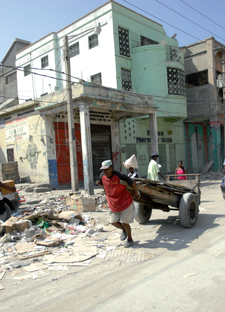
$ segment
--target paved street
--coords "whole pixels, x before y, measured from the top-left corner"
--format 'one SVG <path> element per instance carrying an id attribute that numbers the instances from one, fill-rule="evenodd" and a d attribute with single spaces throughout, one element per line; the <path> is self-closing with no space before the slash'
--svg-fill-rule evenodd
<path id="1" fill-rule="evenodd" d="M 186 229 L 180 226 L 177 212 L 159 212 L 154 209 L 152 217 L 148 224 L 140 225 L 136 222 L 132 225 L 134 238 L 136 242 L 133 249 L 125 249 L 121 246 L 109 253 L 105 259 L 93 258 L 90 265 L 86 267 L 72 267 L 66 271 L 52 271 L 49 275 L 33 280 L 13 280 L 8 272 L 1 283 L 6 288 L 0 292 L 1 300 L 0 311 L 18 312 L 39 311 L 43 312 L 70 311 L 99 311 L 117 312 L 122 311 L 202 311 L 224 311 L 225 301 L 224 293 L 225 281 L 225 234 L 224 203 L 219 186 L 221 181 L 201 182 L 202 198 L 198 222 L 194 228 Z M 108 230 L 115 234 L 120 232 L 109 226 Z M 102 214 L 107 218 L 106 213 L 97 213 Z"/>

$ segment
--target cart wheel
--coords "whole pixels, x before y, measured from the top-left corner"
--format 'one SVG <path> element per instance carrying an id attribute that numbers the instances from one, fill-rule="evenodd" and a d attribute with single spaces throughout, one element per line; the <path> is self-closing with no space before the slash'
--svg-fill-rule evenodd
<path id="1" fill-rule="evenodd" d="M 225 193 L 222 193 L 223 199 L 225 199 Z"/>
<path id="2" fill-rule="evenodd" d="M 198 217 L 198 211 L 199 213 L 198 206 L 198 199 L 196 195 L 192 193 L 185 193 L 182 197 L 180 201 L 179 208 L 179 216 L 181 225 L 184 227 L 190 228 L 194 226 L 197 221 Z"/>
<path id="3" fill-rule="evenodd" d="M 151 216 L 152 212 L 152 208 L 148 206 L 135 202 L 134 204 L 135 206 L 135 220 L 140 223 L 144 223 L 148 222 Z"/>

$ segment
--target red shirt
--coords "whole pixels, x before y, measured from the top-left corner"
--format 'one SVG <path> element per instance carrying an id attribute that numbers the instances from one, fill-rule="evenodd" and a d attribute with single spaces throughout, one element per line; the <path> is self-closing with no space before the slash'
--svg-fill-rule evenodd
<path id="1" fill-rule="evenodd" d="M 128 208 L 131 204 L 133 200 L 125 185 L 120 184 L 120 180 L 123 180 L 127 182 L 130 186 L 133 184 L 133 180 L 124 174 L 120 172 L 116 171 L 113 171 L 112 177 L 108 178 L 104 173 L 104 171 L 100 176 L 100 180 L 103 184 L 106 194 L 109 207 L 113 212 L 120 212 Z"/>

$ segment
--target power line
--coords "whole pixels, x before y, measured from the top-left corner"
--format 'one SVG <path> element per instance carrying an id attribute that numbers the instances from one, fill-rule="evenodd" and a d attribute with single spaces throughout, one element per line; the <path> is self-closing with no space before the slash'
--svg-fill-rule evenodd
<path id="1" fill-rule="evenodd" d="M 165 21 L 150 13 L 131 3 L 126 0 L 122 0 L 125 2 L 129 4 L 139 10 L 157 19 L 170 26 L 180 31 L 193 38 L 199 41 L 200 41 L 202 40 L 190 34 L 185 31 L 184 31 L 177 27 Z"/>
<path id="2" fill-rule="evenodd" d="M 225 30 L 225 28 L 223 27 L 219 24 L 214 21 L 199 11 L 194 8 L 190 5 L 184 1 L 183 0 L 179 0 L 187 6 L 190 7 L 190 8 L 198 13 L 204 17 L 212 22 L 216 25 L 220 27 Z"/>
<path id="3" fill-rule="evenodd" d="M 223 39 L 223 38 L 219 36 L 207 29 L 197 23 L 186 17 L 178 12 L 174 10 L 168 6 L 164 4 L 158 0 L 154 0 L 170 10 L 182 17 L 194 24 L 196 25 L 204 30 L 205 30 L 216 36 L 224 41 L 225 41 L 225 39 Z"/>

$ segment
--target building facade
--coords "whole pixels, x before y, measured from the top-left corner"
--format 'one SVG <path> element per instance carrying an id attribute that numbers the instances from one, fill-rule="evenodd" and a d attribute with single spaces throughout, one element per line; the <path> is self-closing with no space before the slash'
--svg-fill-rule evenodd
<path id="1" fill-rule="evenodd" d="M 56 188 L 62 185 L 69 184 L 71 180 L 70 135 L 71 131 L 75 147 L 76 162 L 73 158 L 76 175 L 77 183 L 83 184 L 88 193 L 93 194 L 93 181 L 99 178 L 101 162 L 112 157 L 115 169 L 120 169 L 121 161 L 119 127 L 120 119 L 133 118 L 148 115 L 149 119 L 148 129 L 152 134 L 151 147 L 154 151 L 158 145 L 157 139 L 156 108 L 155 109 L 151 95 L 141 95 L 130 92 L 99 86 L 97 86 L 86 82 L 72 86 L 72 97 L 74 125 L 69 130 L 68 121 L 69 116 L 65 110 L 66 103 L 65 96 L 65 89 L 6 109 L 0 113 L 0 118 L 4 118 L 4 127 L 0 128 L 0 162 L 5 162 L 5 156 L 9 149 L 13 149 L 16 161 L 18 162 L 19 176 L 33 182 L 47 182 Z"/>
<path id="2" fill-rule="evenodd" d="M 204 40 L 185 46 L 186 50 L 185 55 L 185 74 L 186 84 L 187 106 L 187 114 L 188 118 L 185 122 L 185 131 L 186 151 L 187 167 L 189 172 L 200 172 L 206 162 L 213 161 L 212 170 L 216 172 L 221 169 L 224 157 L 224 136 L 223 89 L 217 85 L 217 79 L 222 73 L 222 55 L 225 51 L 225 46 L 219 42 L 213 37 L 209 37 Z"/>
<path id="3" fill-rule="evenodd" d="M 183 52 L 178 47 L 178 42 L 166 35 L 163 26 L 113 1 L 110 1 L 61 30 L 50 34 L 32 44 L 18 53 L 16 59 L 16 65 L 22 67 L 24 71 L 18 71 L 18 90 L 20 98 L 32 99 L 64 89 L 66 77 L 65 72 L 63 41 L 66 34 L 68 41 L 70 53 L 71 73 L 72 84 L 80 81 L 86 81 L 95 84 L 142 94 L 151 94 L 157 107 L 158 138 L 163 172 L 174 172 L 178 160 L 185 161 L 184 134 L 183 120 L 187 117 L 186 106 Z M 156 151 L 151 151 L 149 145 L 151 138 L 149 134 L 148 119 L 143 117 L 139 120 L 124 120 L 120 126 L 121 150 L 121 161 L 131 156 L 129 151 L 145 154 L 145 158 L 139 157 L 141 174 L 145 176 L 151 153 Z M 128 131 L 130 122 L 135 123 L 135 128 L 125 136 L 123 131 L 125 122 Z M 102 31 L 99 35 L 93 34 L 93 29 L 100 23 Z M 135 143 L 136 149 L 132 148 Z"/>
<path id="4" fill-rule="evenodd" d="M 7 106 L 7 107 L 15 105 L 18 103 L 17 84 L 17 70 L 14 68 L 16 60 L 16 53 L 25 47 L 30 44 L 30 42 L 16 38 L 11 45 L 1 62 L 2 66 L 0 68 L 0 109 Z"/>

